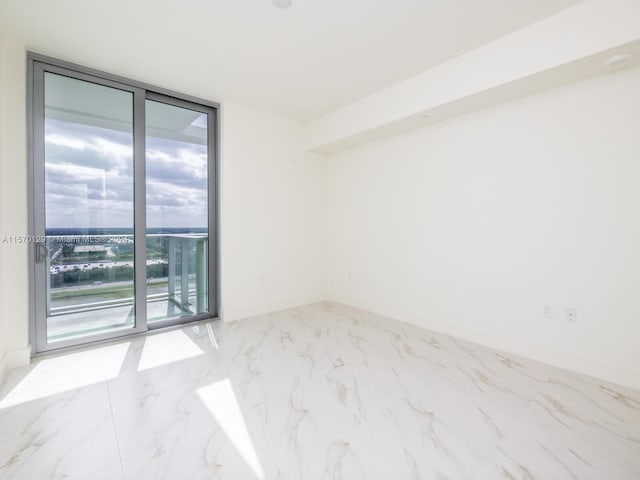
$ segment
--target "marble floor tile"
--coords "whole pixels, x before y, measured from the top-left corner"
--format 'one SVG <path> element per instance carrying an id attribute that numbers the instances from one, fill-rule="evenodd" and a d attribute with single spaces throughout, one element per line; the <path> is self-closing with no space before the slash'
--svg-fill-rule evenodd
<path id="1" fill-rule="evenodd" d="M 110 408 L 106 385 L 103 381 L 95 384 L 20 403 L 16 403 L 3 407 L 0 401 L 0 443 L 25 435 L 33 435 L 44 425 L 64 421 L 72 421 L 77 418 L 91 415 Z"/>
<path id="2" fill-rule="evenodd" d="M 107 409 L 76 417 L 72 420 L 49 421 L 40 423 L 37 428 L 16 438 L 0 443 L 0 479 L 83 479 L 119 462 L 120 458 L 112 419 L 111 410 Z"/>
<path id="3" fill-rule="evenodd" d="M 587 377 L 335 303 L 321 303 L 230 322 L 202 322 L 40 360 L 29 367 L 12 371 L 0 387 L 0 479 L 88 479 L 92 480 L 307 479 L 550 480 L 640 480 L 640 392 Z"/>
<path id="4" fill-rule="evenodd" d="M 117 464 L 100 471 L 88 475 L 83 478 L 86 480 L 124 480 L 123 471 L 121 463 L 117 463 Z"/>

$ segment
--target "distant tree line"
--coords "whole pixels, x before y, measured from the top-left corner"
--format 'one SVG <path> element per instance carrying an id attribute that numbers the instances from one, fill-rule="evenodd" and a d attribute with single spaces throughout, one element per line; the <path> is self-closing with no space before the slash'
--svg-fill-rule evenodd
<path id="1" fill-rule="evenodd" d="M 131 266 L 123 265 L 119 266 L 81 270 L 78 268 L 68 271 L 61 272 L 51 276 L 51 287 L 59 287 L 73 285 L 84 285 L 91 284 L 95 282 L 106 282 L 129 281 L 133 281 L 134 270 Z M 168 276 L 168 264 L 154 264 L 152 265 L 147 265 L 147 278 L 162 278 Z"/>

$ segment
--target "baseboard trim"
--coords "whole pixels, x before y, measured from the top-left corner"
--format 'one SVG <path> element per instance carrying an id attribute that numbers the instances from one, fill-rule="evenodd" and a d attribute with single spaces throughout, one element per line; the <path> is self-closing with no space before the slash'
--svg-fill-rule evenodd
<path id="1" fill-rule="evenodd" d="M 533 344 L 525 340 L 500 335 L 493 332 L 484 332 L 469 328 L 454 328 L 445 333 L 440 327 L 437 331 L 468 341 L 547 364 L 553 367 L 566 370 L 637 390 L 640 390 L 640 370 L 635 369 L 620 365 L 613 364 L 586 356 L 568 353 L 549 348 L 545 346 Z"/>
<path id="2" fill-rule="evenodd" d="M 31 346 L 29 345 L 25 347 L 17 350 L 10 351 L 5 354 L 6 358 L 7 370 L 10 369 L 19 367 L 29 365 L 31 361 Z"/>
<path id="3" fill-rule="evenodd" d="M 325 299 L 299 299 L 298 301 L 276 302 L 270 304 L 228 309 L 222 306 L 220 313 L 220 318 L 225 322 L 230 322 L 252 317 L 266 314 L 298 307 L 323 302 Z"/>
<path id="4" fill-rule="evenodd" d="M 543 346 L 531 343 L 525 339 L 514 337 L 508 337 L 496 333 L 461 327 L 456 325 L 444 325 L 440 323 L 419 323 L 411 320 L 411 315 L 400 315 L 385 311 L 381 309 L 355 305 L 343 300 L 330 300 L 334 302 L 360 309 L 392 319 L 398 320 L 418 327 L 430 330 L 511 354 L 534 360 L 561 369 L 584 375 L 640 391 L 640 369 L 610 363 L 590 357 L 560 351 Z"/>
<path id="5" fill-rule="evenodd" d="M 4 379 L 7 369 L 8 371 L 7 365 L 6 354 L 3 354 L 0 358 L 0 385 Z"/>

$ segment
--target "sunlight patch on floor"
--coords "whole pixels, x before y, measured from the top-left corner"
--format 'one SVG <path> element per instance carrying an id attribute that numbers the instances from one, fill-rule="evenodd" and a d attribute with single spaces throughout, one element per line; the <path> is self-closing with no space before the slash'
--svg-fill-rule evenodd
<path id="1" fill-rule="evenodd" d="M 138 371 L 142 371 L 175 362 L 198 356 L 204 354 L 203 350 L 196 345 L 192 339 L 181 330 L 171 331 L 146 337 L 141 357 L 138 366 Z"/>
<path id="2" fill-rule="evenodd" d="M 258 480 L 263 480 L 265 475 L 240 408 L 231 383 L 228 378 L 197 390 L 197 394 L 212 414 L 229 439 L 251 469 Z"/>
<path id="3" fill-rule="evenodd" d="M 0 401 L 0 409 L 6 408 L 115 378 L 118 376 L 131 342 L 127 342 L 99 348 L 47 358 L 38 361 L 25 377 Z"/>

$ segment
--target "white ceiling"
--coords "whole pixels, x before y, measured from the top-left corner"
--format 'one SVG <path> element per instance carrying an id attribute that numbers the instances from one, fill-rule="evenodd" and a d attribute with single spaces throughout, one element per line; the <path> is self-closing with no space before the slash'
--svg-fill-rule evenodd
<path id="1" fill-rule="evenodd" d="M 31 50 L 215 101 L 238 101 L 304 119 L 312 118 L 394 83 L 575 4 L 580 0 L 294 0 L 291 9 L 276 9 L 269 0 L 0 0 L 0 33 L 25 41 Z"/>

